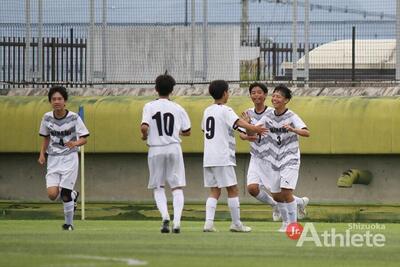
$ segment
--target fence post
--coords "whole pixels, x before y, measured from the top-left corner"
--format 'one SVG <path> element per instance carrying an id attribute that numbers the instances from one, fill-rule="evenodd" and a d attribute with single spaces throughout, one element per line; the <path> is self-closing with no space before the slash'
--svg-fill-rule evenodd
<path id="1" fill-rule="evenodd" d="M 104 83 L 107 79 L 107 38 L 107 0 L 103 0 L 102 15 L 102 79 Z"/>
<path id="2" fill-rule="evenodd" d="M 56 47 L 55 38 L 52 38 L 51 41 L 51 80 L 53 83 L 56 79 L 55 78 L 56 70 L 55 72 L 56 64 Z"/>
<path id="3" fill-rule="evenodd" d="M 93 82 L 94 74 L 94 22 L 95 18 L 94 13 L 94 0 L 90 0 L 89 6 L 90 12 L 89 10 L 90 15 L 89 42 L 89 79 L 88 79 L 91 83 Z"/>
<path id="4" fill-rule="evenodd" d="M 195 0 L 191 0 L 191 47 L 190 66 L 190 78 L 192 83 L 194 82 L 195 74 Z"/>
<path id="5" fill-rule="evenodd" d="M 305 0 L 305 16 L 304 35 L 305 42 L 304 46 L 305 58 L 304 72 L 304 76 L 305 86 L 308 87 L 309 77 L 309 29 L 310 31 L 309 24 L 309 8 L 310 8 L 309 4 L 309 0 Z"/>
<path id="6" fill-rule="evenodd" d="M 292 59 L 292 79 L 295 84 L 297 80 L 297 62 L 298 58 L 297 49 L 297 0 L 293 0 L 293 16 L 292 21 L 293 19 L 292 30 L 292 39 L 293 47 L 292 54 L 293 52 Z"/>
<path id="7" fill-rule="evenodd" d="M 70 78 L 71 84 L 74 80 L 73 71 L 73 37 L 74 39 L 73 32 L 73 28 L 70 28 Z M 72 87 L 73 87 L 72 83 L 71 86 Z"/>
<path id="8" fill-rule="evenodd" d="M 30 59 L 30 53 L 31 33 L 31 25 L 30 6 L 30 0 L 25 0 L 25 18 L 26 22 L 25 37 L 25 56 L 24 54 L 25 60 L 25 82 L 27 83 L 31 80 L 30 75 L 31 60 Z"/>
<path id="9" fill-rule="evenodd" d="M 38 48 L 37 46 L 38 52 L 37 50 L 38 59 L 37 57 L 38 63 L 37 67 L 38 65 L 37 73 L 38 73 L 37 77 L 39 81 L 43 81 L 43 4 L 42 0 L 38 0 L 38 28 Z"/>
<path id="10" fill-rule="evenodd" d="M 277 62 L 276 61 L 276 43 L 274 42 L 272 46 L 272 79 L 275 79 L 276 75 Z"/>
<path id="11" fill-rule="evenodd" d="M 400 81 L 400 0 L 397 0 L 396 3 L 396 71 L 395 78 L 396 76 L 396 81 Z"/>
<path id="12" fill-rule="evenodd" d="M 257 59 L 257 76 L 256 78 L 258 82 L 260 79 L 260 54 Z M 257 45 L 259 48 L 260 50 L 260 27 L 257 27 Z"/>
<path id="13" fill-rule="evenodd" d="M 203 80 L 206 81 L 208 76 L 208 30 L 208 0 L 203 0 Z"/>
<path id="14" fill-rule="evenodd" d="M 352 77 L 352 81 L 355 81 L 355 55 L 356 57 L 355 52 L 355 42 L 356 34 L 356 30 L 355 26 L 352 26 L 352 71 L 351 75 Z"/>

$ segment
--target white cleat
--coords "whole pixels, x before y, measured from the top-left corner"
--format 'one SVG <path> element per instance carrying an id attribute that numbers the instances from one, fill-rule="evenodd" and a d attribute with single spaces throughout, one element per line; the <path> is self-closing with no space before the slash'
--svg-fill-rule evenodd
<path id="1" fill-rule="evenodd" d="M 239 225 L 231 224 L 230 229 L 231 232 L 243 232 L 248 233 L 246 232 L 251 232 L 251 227 L 246 226 L 242 224 Z"/>
<path id="2" fill-rule="evenodd" d="M 306 208 L 309 202 L 309 198 L 307 197 L 302 197 L 303 203 L 303 205 L 298 205 L 298 219 L 304 219 L 306 216 L 307 215 Z"/>
<path id="3" fill-rule="evenodd" d="M 276 205 L 272 207 L 272 217 L 273 221 L 281 221 L 281 215 L 279 210 L 277 206 L 278 205 Z"/>
<path id="4" fill-rule="evenodd" d="M 282 233 L 286 232 L 286 231 L 288 224 L 287 222 L 282 222 L 282 224 L 280 228 L 279 227 L 278 232 L 282 232 Z"/>
<path id="5" fill-rule="evenodd" d="M 213 222 L 209 221 L 207 221 L 204 226 L 203 231 L 204 232 L 217 232 L 216 228 L 214 227 Z"/>

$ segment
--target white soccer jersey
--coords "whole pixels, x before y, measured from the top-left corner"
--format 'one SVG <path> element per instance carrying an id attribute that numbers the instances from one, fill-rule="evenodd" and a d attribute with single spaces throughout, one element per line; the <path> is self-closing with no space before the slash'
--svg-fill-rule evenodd
<path id="1" fill-rule="evenodd" d="M 235 140 L 234 131 L 236 123 L 239 118 L 235 112 L 231 108 L 224 105 L 214 104 L 205 109 L 201 126 L 204 133 L 204 152 L 203 165 L 204 167 L 227 166 L 236 166 L 235 151 Z"/>
<path id="2" fill-rule="evenodd" d="M 190 130 L 191 126 L 189 117 L 185 110 L 178 104 L 168 99 L 158 99 L 148 103 L 144 106 L 143 111 L 142 124 L 147 124 L 149 128 L 147 143 L 150 146 L 163 146 L 175 143 L 180 143 L 181 141 L 179 136 L 180 132 L 186 132 Z"/>
<path id="3" fill-rule="evenodd" d="M 40 135 L 46 137 L 50 136 L 50 141 L 47 150 L 47 154 L 52 156 L 59 155 L 67 155 L 73 152 L 77 152 L 79 148 L 75 147 L 70 150 L 65 144 L 70 141 L 75 141 L 81 137 L 85 137 L 89 136 L 89 132 L 80 117 L 75 113 L 67 110 L 65 117 L 59 119 L 55 117 L 53 111 L 45 113 L 42 119 L 39 132 Z"/>
<path id="4" fill-rule="evenodd" d="M 262 158 L 270 162 L 273 169 L 277 170 L 289 166 L 300 166 L 300 154 L 298 136 L 295 132 L 290 132 L 283 128 L 284 124 L 288 124 L 295 128 L 303 129 L 307 127 L 300 117 L 292 111 L 288 110 L 279 116 L 276 115 L 274 109 L 266 111 L 265 116 L 256 124 L 261 124 L 270 130 L 269 131 L 266 136 L 262 139 L 259 147 L 255 150 L 255 154 L 258 158 Z"/>
<path id="5" fill-rule="evenodd" d="M 250 123 L 254 125 L 257 124 L 266 113 L 273 110 L 273 108 L 269 107 L 266 106 L 264 110 L 258 114 L 255 110 L 255 108 L 250 108 L 246 110 L 246 112 L 250 118 L 251 119 Z M 258 140 L 254 142 L 250 142 L 250 144 L 251 148 L 250 153 L 252 156 L 259 157 L 258 151 L 261 151 L 264 143 L 264 137 L 260 135 Z M 245 129 L 240 128 L 241 131 L 246 132 Z"/>

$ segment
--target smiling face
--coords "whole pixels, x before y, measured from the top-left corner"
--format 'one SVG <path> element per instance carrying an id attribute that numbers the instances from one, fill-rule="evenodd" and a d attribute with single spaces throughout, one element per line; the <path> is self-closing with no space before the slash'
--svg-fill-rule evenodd
<path id="1" fill-rule="evenodd" d="M 51 97 L 51 98 L 50 102 L 54 111 L 61 111 L 65 109 L 65 102 L 66 102 L 63 96 L 59 92 L 55 92 Z"/>
<path id="2" fill-rule="evenodd" d="M 286 98 L 281 91 L 276 91 L 272 94 L 272 98 L 271 101 L 274 108 L 279 110 L 280 109 L 285 108 L 286 105 L 289 101 L 290 100 Z"/>
<path id="3" fill-rule="evenodd" d="M 257 87 L 252 88 L 250 94 L 251 99 L 254 104 L 257 105 L 262 104 L 264 103 L 266 98 L 266 94 L 264 92 L 260 87 L 256 86 Z"/>

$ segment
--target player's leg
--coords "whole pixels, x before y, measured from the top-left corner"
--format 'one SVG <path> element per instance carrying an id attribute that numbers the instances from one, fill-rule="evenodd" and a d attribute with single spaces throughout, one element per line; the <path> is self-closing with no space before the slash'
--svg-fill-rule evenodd
<path id="1" fill-rule="evenodd" d="M 258 200 L 263 203 L 269 204 L 270 205 L 275 207 L 276 203 L 270 195 L 264 190 L 260 187 L 261 181 L 261 177 L 265 176 L 264 172 L 263 171 L 262 166 L 265 162 L 261 160 L 253 157 L 251 157 L 248 169 L 247 176 L 247 189 L 250 195 L 251 195 Z"/>
<path id="2" fill-rule="evenodd" d="M 59 197 L 60 191 L 58 185 L 56 186 L 51 186 L 47 188 L 47 190 L 48 198 L 53 201 L 58 199 Z"/>
<path id="3" fill-rule="evenodd" d="M 293 196 L 296 202 L 298 211 L 298 219 L 302 219 L 306 217 L 307 211 L 306 213 L 306 208 L 309 202 L 309 198 L 304 196 L 305 197 L 298 197 L 294 195 Z"/>
<path id="4" fill-rule="evenodd" d="M 161 233 L 169 233 L 169 227 L 170 217 L 168 212 L 167 199 L 165 192 L 165 179 L 164 172 L 165 174 L 166 165 L 165 154 L 159 154 L 159 148 L 150 147 L 148 154 L 149 180 L 148 189 L 152 189 L 155 202 L 158 209 L 162 218 Z"/>
<path id="5" fill-rule="evenodd" d="M 220 187 L 225 187 L 227 191 L 228 197 L 228 206 L 230 211 L 232 222 L 230 230 L 234 232 L 250 232 L 251 228 L 243 225 L 240 219 L 240 207 L 239 194 L 239 190 L 237 186 L 237 180 L 234 168 L 233 166 L 225 166 L 223 167 L 219 167 L 216 169 L 218 177 L 218 182 Z"/>
<path id="6" fill-rule="evenodd" d="M 170 186 L 172 191 L 173 201 L 173 209 L 174 213 L 173 220 L 173 233 L 180 233 L 181 223 L 181 218 L 183 210 L 184 204 L 184 196 L 183 189 L 186 185 L 185 172 L 183 157 L 182 152 L 180 145 L 173 145 L 169 147 L 171 154 L 169 154 L 168 159 L 167 166 L 168 166 L 166 174 L 167 180 Z"/>
<path id="7" fill-rule="evenodd" d="M 61 181 L 61 177 L 59 169 L 60 163 L 61 165 L 60 157 L 57 157 L 49 156 L 47 160 L 47 167 L 46 180 L 47 194 L 49 199 L 53 201 L 59 199 L 60 195 L 60 191 L 59 186 Z"/>
<path id="8" fill-rule="evenodd" d="M 70 153 L 72 154 L 60 157 L 62 161 L 63 165 L 61 167 L 61 176 L 60 189 L 61 187 L 60 196 L 63 203 L 65 223 L 63 226 L 63 230 L 73 230 L 73 220 L 75 208 L 75 204 L 74 200 L 77 196 L 76 195 L 76 191 L 73 190 L 77 179 L 79 166 L 79 161 L 77 153 Z"/>
<path id="9" fill-rule="evenodd" d="M 207 198 L 206 205 L 206 215 L 205 222 L 203 230 L 205 232 L 215 232 L 216 230 L 214 226 L 214 221 L 217 204 L 219 198 L 221 193 L 221 189 L 219 188 L 213 172 L 214 167 L 204 167 L 203 171 L 204 177 L 204 186 L 209 188 L 210 190 L 209 197 Z"/>

